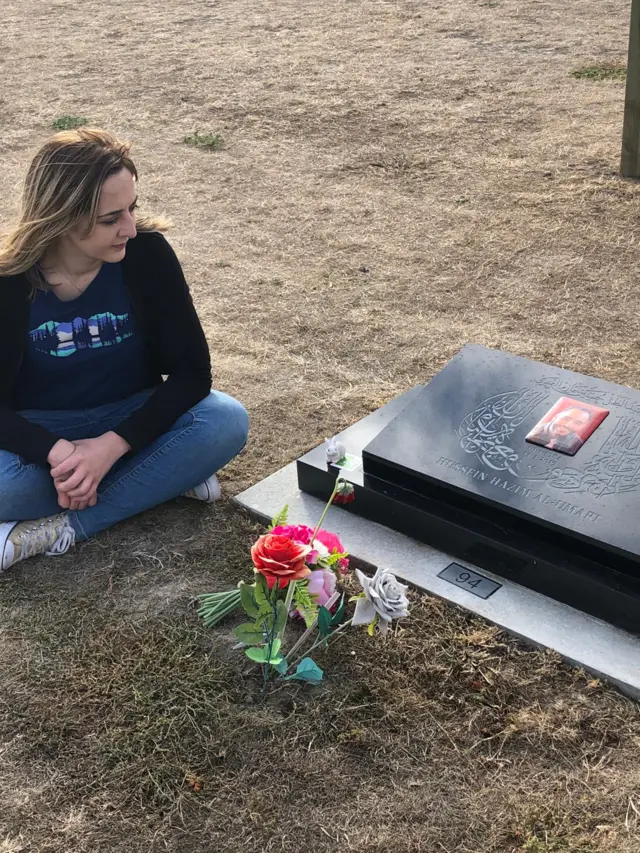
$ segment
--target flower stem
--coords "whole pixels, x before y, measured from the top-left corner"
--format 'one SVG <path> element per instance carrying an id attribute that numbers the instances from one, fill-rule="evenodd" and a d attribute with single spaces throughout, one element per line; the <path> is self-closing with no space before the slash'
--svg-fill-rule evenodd
<path id="1" fill-rule="evenodd" d="M 211 627 L 219 622 L 223 618 L 240 605 L 241 599 L 239 590 L 231 590 L 216 597 L 212 603 L 204 602 L 197 611 L 198 615 L 202 618 L 206 627 Z"/>
<path id="2" fill-rule="evenodd" d="M 306 641 L 317 627 L 318 616 L 316 615 L 310 625 L 306 629 L 289 652 L 286 657 L 287 658 L 295 653 Z M 340 597 L 339 592 L 334 592 L 333 594 L 326 604 L 326 608 L 330 610 L 334 604 Z"/>
<path id="3" fill-rule="evenodd" d="M 268 633 L 269 634 L 267 650 L 267 659 L 263 665 L 263 683 L 261 693 L 261 699 L 264 699 L 266 692 L 268 683 L 270 668 L 270 661 L 272 656 L 273 644 L 277 634 L 274 628 L 277 617 L 278 583 L 275 583 L 273 590 L 273 595 L 268 599 L 272 607 L 273 619 L 272 626 Z"/>
<path id="4" fill-rule="evenodd" d="M 314 650 L 326 642 L 328 648 L 330 641 L 342 634 L 352 624 L 353 618 L 352 618 L 338 628 L 328 637 L 319 639 L 304 652 L 301 653 L 289 666 L 294 666 L 305 656 L 309 655 Z"/>
<path id="5" fill-rule="evenodd" d="M 313 549 L 313 544 L 318 533 L 330 507 L 332 504 L 335 497 L 342 478 L 338 476 L 336 479 L 333 490 L 323 511 L 319 521 L 315 529 L 310 542 L 310 545 Z"/>
<path id="6" fill-rule="evenodd" d="M 204 603 L 211 601 L 214 601 L 218 599 L 223 598 L 237 591 L 235 588 L 231 590 L 226 590 L 224 591 L 198 595 L 197 597 Z"/>
<path id="7" fill-rule="evenodd" d="M 296 581 L 291 581 L 288 586 L 285 601 L 285 605 L 287 616 L 285 623 L 279 635 L 283 644 L 284 641 L 284 637 L 289 618 L 289 614 L 291 607 L 295 590 Z"/>
<path id="8" fill-rule="evenodd" d="M 207 606 L 200 608 L 198 612 L 199 616 L 204 616 L 211 615 L 227 607 L 231 604 L 235 604 L 236 600 L 235 599 L 231 601 L 223 600 Z"/>
<path id="9" fill-rule="evenodd" d="M 241 596 L 239 589 L 234 589 L 219 593 L 206 594 L 199 596 L 200 600 L 199 604 L 201 609 L 205 608 L 214 607 L 227 600 L 235 599 L 239 600 Z"/>

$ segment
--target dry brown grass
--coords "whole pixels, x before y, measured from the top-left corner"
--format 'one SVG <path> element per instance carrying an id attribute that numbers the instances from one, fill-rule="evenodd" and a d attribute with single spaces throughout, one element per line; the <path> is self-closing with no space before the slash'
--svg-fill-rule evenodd
<path id="1" fill-rule="evenodd" d="M 227 474 L 227 488 L 236 492 L 418 381 L 424 382 L 463 344 L 472 340 L 628 384 L 640 385 L 635 224 L 639 187 L 617 178 L 623 84 L 572 78 L 571 70 L 625 62 L 628 4 L 461 0 L 450 4 L 404 0 L 327 0 L 323 3 L 189 0 L 123 2 L 4 0 L 1 38 L 0 224 L 8 223 L 28 157 L 60 115 L 83 116 L 135 140 L 144 203 L 174 219 L 173 241 L 184 263 L 213 349 L 217 384 L 245 401 L 253 419 L 252 443 Z M 484 624 L 431 599 L 415 605 L 413 618 L 393 643 L 365 642 L 356 654 L 332 651 L 326 688 L 281 692 L 263 709 L 251 704 L 255 684 L 229 657 L 228 635 L 200 633 L 189 602 L 193 594 L 239 578 L 255 526 L 232 509 L 177 505 L 157 510 L 83 546 L 74 557 L 31 564 L 0 583 L 0 852 L 349 850 L 391 853 L 639 853 L 640 721 L 637 707 L 544 653 L 528 651 Z M 208 152 L 182 143 L 194 130 L 223 137 L 222 150 Z M 204 780 L 200 794 L 188 786 L 189 773 Z"/>
<path id="2" fill-rule="evenodd" d="M 548 653 L 528 650 L 493 627 L 435 599 L 415 600 L 412 618 L 389 643 L 378 639 L 331 649 L 321 662 L 330 674 L 327 683 L 316 690 L 288 687 L 273 693 L 265 705 L 256 704 L 258 685 L 255 671 L 232 655 L 230 631 L 202 632 L 195 621 L 191 597 L 216 578 L 221 586 L 239 576 L 255 526 L 227 505 L 215 513 L 181 502 L 123 527 L 55 562 L 15 571 L 2 584 L 2 745 L 0 830 L 17 851 L 237 851 L 352 851 L 479 853 L 570 851 L 637 852 L 640 719 L 637 706 Z"/>

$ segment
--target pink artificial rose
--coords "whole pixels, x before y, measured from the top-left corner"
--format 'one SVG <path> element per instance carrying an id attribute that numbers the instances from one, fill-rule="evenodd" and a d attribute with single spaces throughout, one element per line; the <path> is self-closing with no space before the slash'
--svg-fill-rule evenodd
<path id="1" fill-rule="evenodd" d="M 313 533 L 313 529 L 305 525 L 285 525 L 276 527 L 271 532 L 272 535 L 284 535 L 302 544 L 310 544 Z M 336 551 L 343 554 L 345 550 L 338 536 L 331 532 L 324 530 L 320 530 L 316 536 L 316 540 L 323 544 L 327 549 L 330 554 Z"/>
<path id="2" fill-rule="evenodd" d="M 345 558 L 340 558 L 337 563 L 337 570 L 342 576 L 346 575 L 349 569 L 349 560 Z"/>
<path id="3" fill-rule="evenodd" d="M 310 544 L 313 533 L 313 529 L 305 525 L 285 525 L 276 527 L 271 532 L 272 535 L 283 535 L 288 537 L 299 543 L 307 545 Z"/>
<path id="4" fill-rule="evenodd" d="M 321 542 L 328 550 L 331 555 L 335 551 L 343 554 L 345 550 L 340 540 L 337 535 L 325 530 L 320 530 L 316 537 L 317 541 Z"/>
<path id="5" fill-rule="evenodd" d="M 336 587 L 336 578 L 334 573 L 328 569 L 311 571 L 307 577 L 309 593 L 313 596 L 315 602 L 320 606 L 325 606 L 335 591 Z"/>

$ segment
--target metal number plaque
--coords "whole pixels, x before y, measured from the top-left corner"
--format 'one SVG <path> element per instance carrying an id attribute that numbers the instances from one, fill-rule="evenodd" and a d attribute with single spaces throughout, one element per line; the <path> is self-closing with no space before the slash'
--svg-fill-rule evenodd
<path id="1" fill-rule="evenodd" d="M 452 563 L 437 575 L 439 577 L 483 599 L 487 599 L 503 586 L 502 585 L 456 563 Z"/>

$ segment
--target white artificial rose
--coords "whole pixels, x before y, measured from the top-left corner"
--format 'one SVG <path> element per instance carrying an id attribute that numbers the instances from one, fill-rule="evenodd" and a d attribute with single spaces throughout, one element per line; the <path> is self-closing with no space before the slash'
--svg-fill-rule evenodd
<path id="1" fill-rule="evenodd" d="M 329 549 L 321 542 L 315 538 L 311 544 L 312 549 L 307 558 L 307 565 L 315 565 L 319 561 L 328 558 L 330 555 Z"/>
<path id="2" fill-rule="evenodd" d="M 400 584 L 392 573 L 378 568 L 373 578 L 369 578 L 359 570 L 355 570 L 356 575 L 363 589 L 365 597 L 357 600 L 352 625 L 371 624 L 377 614 L 379 618 L 379 631 L 385 635 L 392 620 L 408 616 L 408 600 L 406 594 L 407 586 Z"/>

